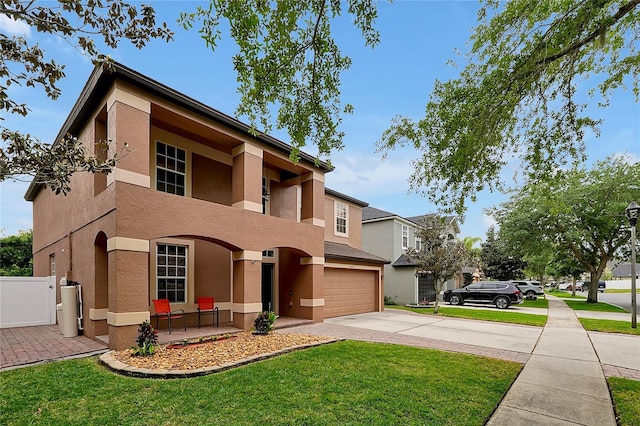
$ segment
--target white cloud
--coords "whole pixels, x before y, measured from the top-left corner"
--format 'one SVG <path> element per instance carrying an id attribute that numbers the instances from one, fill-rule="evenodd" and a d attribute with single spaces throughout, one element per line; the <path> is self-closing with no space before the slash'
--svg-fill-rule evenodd
<path id="1" fill-rule="evenodd" d="M 497 229 L 498 229 L 498 225 L 496 219 L 491 215 L 484 213 L 483 212 L 482 218 L 482 222 L 485 227 L 485 231 L 491 227 L 492 226 L 493 226 Z"/>
<path id="2" fill-rule="evenodd" d="M 615 153 L 611 156 L 616 159 L 620 158 L 625 160 L 627 164 L 632 165 L 636 164 L 640 162 L 640 158 L 635 154 L 633 153 L 625 152 L 623 153 Z"/>
<path id="3" fill-rule="evenodd" d="M 19 20 L 15 20 L 4 14 L 0 14 L 0 27 L 4 33 L 14 36 L 22 36 L 26 37 L 30 36 L 30 27 L 26 22 Z"/>
<path id="4" fill-rule="evenodd" d="M 408 180 L 412 170 L 410 163 L 411 159 L 407 156 L 388 158 L 382 162 L 381 155 L 372 155 L 368 153 L 344 152 L 333 154 L 333 163 L 335 170 L 327 175 L 327 187 L 350 194 L 356 194 L 360 197 L 378 196 L 401 193 L 406 194 L 409 187 Z"/>

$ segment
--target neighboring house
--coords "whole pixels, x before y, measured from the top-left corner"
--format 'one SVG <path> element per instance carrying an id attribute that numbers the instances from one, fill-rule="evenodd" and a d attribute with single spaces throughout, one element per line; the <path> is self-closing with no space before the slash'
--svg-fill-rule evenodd
<path id="1" fill-rule="evenodd" d="M 616 279 L 630 279 L 632 274 L 631 271 L 631 266 L 632 266 L 631 262 L 624 262 L 616 265 L 612 270 L 613 277 Z M 637 278 L 640 274 L 640 264 L 636 263 L 635 270 Z"/>
<path id="2" fill-rule="evenodd" d="M 362 246 L 364 250 L 384 258 L 392 259 L 392 263 L 384 267 L 385 296 L 389 297 L 401 304 L 417 304 L 436 300 L 435 287 L 430 275 L 418 273 L 420 270 L 415 263 L 406 253 L 408 248 L 421 249 L 422 243 L 416 232 L 423 216 L 404 217 L 385 211 L 366 206 L 363 210 L 362 233 L 363 231 Z M 455 238 L 460 231 L 456 217 L 449 216 L 444 219 L 450 239 Z M 453 288 L 457 286 L 457 280 L 448 280 L 443 289 Z"/>
<path id="3" fill-rule="evenodd" d="M 214 296 L 221 322 L 249 331 L 258 312 L 272 308 L 278 315 L 322 322 L 325 317 L 383 309 L 382 269 L 385 259 L 361 251 L 361 212 L 366 203 L 324 188 L 324 175 L 333 169 L 304 152 L 296 165 L 289 159 L 292 147 L 265 134 L 252 136 L 250 127 L 116 62 L 111 69 L 95 68 L 56 139 L 75 134 L 89 152 L 103 156 L 97 141 L 113 140 L 117 152 L 127 143 L 130 151 L 110 174 L 75 173 L 71 179 L 71 192 L 65 197 L 32 182 L 24 198 L 33 202 L 33 231 L 34 275 L 64 277 L 82 283 L 85 336 L 107 340 L 112 350 L 133 346 L 139 324 L 154 314 L 152 299 L 169 298 L 172 309 L 185 309 L 189 326 L 197 324 L 196 301 L 199 296 Z M 60 302 L 60 287 L 55 290 Z"/>

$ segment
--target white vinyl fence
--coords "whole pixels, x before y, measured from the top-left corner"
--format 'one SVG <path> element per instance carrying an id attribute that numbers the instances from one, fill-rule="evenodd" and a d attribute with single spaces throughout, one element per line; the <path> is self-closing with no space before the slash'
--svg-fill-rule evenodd
<path id="1" fill-rule="evenodd" d="M 606 288 L 609 289 L 626 289 L 630 290 L 631 288 L 631 279 L 623 279 L 619 280 L 606 280 Z"/>
<path id="2" fill-rule="evenodd" d="M 0 328 L 56 324 L 55 277 L 0 277 Z"/>

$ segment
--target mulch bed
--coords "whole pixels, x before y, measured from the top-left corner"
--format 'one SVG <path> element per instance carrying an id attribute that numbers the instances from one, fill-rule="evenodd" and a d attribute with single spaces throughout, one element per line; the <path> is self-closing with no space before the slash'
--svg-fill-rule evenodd
<path id="1" fill-rule="evenodd" d="M 253 356 L 271 353 L 287 348 L 332 340 L 332 338 L 302 334 L 284 333 L 271 333 L 267 335 L 255 335 L 244 331 L 233 338 L 209 342 L 199 345 L 188 345 L 183 348 L 170 349 L 165 346 L 156 346 L 156 351 L 152 356 L 148 357 L 133 356 L 130 349 L 110 353 L 115 359 L 130 366 L 155 370 L 191 370 L 237 362 Z"/>

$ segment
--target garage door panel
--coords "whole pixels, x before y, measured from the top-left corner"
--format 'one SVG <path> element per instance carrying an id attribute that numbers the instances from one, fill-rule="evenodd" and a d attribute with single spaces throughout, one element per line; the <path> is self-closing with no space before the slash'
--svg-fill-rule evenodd
<path id="1" fill-rule="evenodd" d="M 324 315 L 325 318 L 361 313 L 371 312 L 376 310 L 376 300 L 378 280 L 376 271 L 347 270 L 339 269 L 326 269 L 325 272 L 324 296 L 325 300 Z"/>

